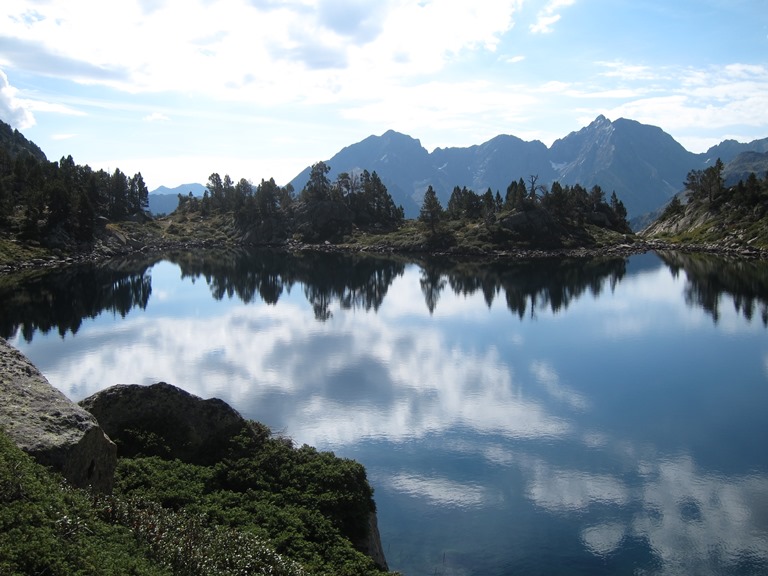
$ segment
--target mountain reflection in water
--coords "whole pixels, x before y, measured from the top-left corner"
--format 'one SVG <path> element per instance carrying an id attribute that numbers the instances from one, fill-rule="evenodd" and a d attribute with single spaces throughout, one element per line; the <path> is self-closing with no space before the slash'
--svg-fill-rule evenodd
<path id="1" fill-rule="evenodd" d="M 117 382 L 169 381 L 203 397 L 217 396 L 276 431 L 364 463 L 375 488 L 383 540 L 390 566 L 407 574 L 756 574 L 768 572 L 768 467 L 763 450 L 768 431 L 767 263 L 727 261 L 698 255 L 664 254 L 618 259 L 493 262 L 260 252 L 173 254 L 161 260 L 114 262 L 98 267 L 4 279 L 0 287 L 0 328 L 71 398 L 78 399 Z"/>

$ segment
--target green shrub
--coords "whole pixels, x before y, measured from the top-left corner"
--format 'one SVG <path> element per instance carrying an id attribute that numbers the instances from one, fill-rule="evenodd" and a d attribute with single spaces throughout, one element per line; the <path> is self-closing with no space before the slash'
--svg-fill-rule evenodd
<path id="1" fill-rule="evenodd" d="M 299 562 L 311 573 L 368 575 L 381 574 L 371 559 L 353 546 L 367 537 L 369 514 L 375 510 L 372 489 L 368 483 L 364 467 L 356 462 L 305 446 L 296 449 L 290 440 L 269 437 L 269 430 L 252 422 L 256 435 L 242 434 L 225 450 L 221 461 L 211 466 L 194 465 L 176 460 L 164 460 L 158 456 L 120 459 L 116 474 L 116 493 L 123 499 L 155 502 L 169 511 L 175 510 L 185 518 L 197 518 L 194 532 L 216 535 L 221 530 L 234 530 L 268 542 L 276 552 Z"/>
<path id="2" fill-rule="evenodd" d="M 105 523 L 95 514 L 90 497 L 86 492 L 68 487 L 60 476 L 47 470 L 17 448 L 7 436 L 0 431 L 0 574 L 93 575 L 162 575 L 172 572 L 149 557 L 147 548 L 138 543 L 128 528 Z"/>

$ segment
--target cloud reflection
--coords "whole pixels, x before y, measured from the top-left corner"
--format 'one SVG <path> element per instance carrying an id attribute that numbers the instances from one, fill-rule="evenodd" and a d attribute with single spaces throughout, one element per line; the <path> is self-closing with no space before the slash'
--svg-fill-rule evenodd
<path id="1" fill-rule="evenodd" d="M 619 523 L 612 522 L 588 527 L 583 530 L 581 536 L 585 546 L 592 553 L 599 556 L 606 556 L 619 547 L 625 535 L 625 527 Z"/>
<path id="2" fill-rule="evenodd" d="M 489 475 L 477 474 L 482 483 L 455 482 L 448 473 L 413 470 L 380 476 L 383 487 L 433 505 L 462 509 L 487 505 L 493 493 L 532 504 L 540 515 L 578 519 L 577 535 L 587 552 L 603 558 L 620 549 L 628 539 L 645 543 L 664 573 L 718 574 L 718 568 L 748 557 L 768 564 L 768 480 L 760 476 L 721 476 L 698 468 L 692 456 L 660 457 L 651 446 L 613 436 L 610 428 L 598 429 L 591 416 L 600 409 L 599 385 L 584 384 L 579 391 L 566 383 L 567 357 L 547 338 L 545 347 L 536 348 L 536 331 L 488 323 L 489 329 L 511 330 L 491 339 L 460 338 L 450 332 L 480 323 L 489 313 L 481 298 L 444 297 L 432 318 L 452 323 L 428 323 L 415 269 L 408 268 L 402 281 L 394 282 L 377 315 L 343 310 L 325 322 L 317 322 L 303 298 L 282 297 L 279 308 L 252 301 L 248 306 L 230 302 L 205 315 L 167 317 L 136 314 L 114 323 L 102 318 L 85 324 L 74 339 L 36 338 L 33 358 L 53 384 L 76 400 L 114 383 L 168 381 L 203 397 L 219 396 L 245 413 L 296 439 L 322 448 L 355 445 L 367 440 L 402 443 L 461 434 L 462 442 L 440 447 L 470 455 L 481 454 L 495 469 L 512 468 L 521 473 L 498 481 L 525 488 L 516 492 L 493 486 Z M 582 299 L 570 306 L 568 323 L 557 317 L 561 335 L 586 315 L 596 316 L 610 336 L 650 333 L 676 321 L 691 327 L 711 323 L 703 313 L 678 306 L 682 280 L 671 279 L 663 268 L 625 277 L 621 289 L 598 300 Z M 505 355 L 504 346 L 514 347 L 524 369 L 516 372 Z M 590 458 L 594 462 L 612 465 L 589 469 Z M 599 519 L 606 508 L 611 512 L 605 522 Z M 761 358 L 768 375 L 768 355 Z M 525 377 L 539 385 L 526 386 Z"/>
<path id="3" fill-rule="evenodd" d="M 511 451 L 498 444 L 479 447 L 486 460 L 496 466 L 520 468 L 526 479 L 526 497 L 537 506 L 552 514 L 586 519 L 579 535 L 584 546 L 593 555 L 604 557 L 619 551 L 627 537 L 646 544 L 657 563 L 656 574 L 693 574 L 712 575 L 726 573 L 737 565 L 765 566 L 768 562 L 768 478 L 759 474 L 725 475 L 704 471 L 687 455 L 665 458 L 643 459 L 619 474 L 599 473 L 553 465 L 545 458 L 526 452 Z M 605 514 L 605 506 L 612 507 L 616 513 Z M 614 448 L 623 453 L 622 442 Z M 593 519 L 605 517 L 602 522 Z"/>
<path id="4" fill-rule="evenodd" d="M 608 555 L 619 547 L 625 535 L 647 542 L 652 552 L 661 562 L 661 574 L 695 573 L 700 574 L 721 574 L 724 567 L 751 557 L 764 565 L 768 560 L 768 480 L 761 476 L 722 476 L 701 471 L 688 455 L 653 463 L 644 460 L 638 467 L 640 481 L 637 487 L 631 480 L 632 475 L 616 476 L 555 467 L 540 459 L 529 460 L 508 458 L 508 462 L 523 462 L 529 474 L 527 496 L 538 505 L 554 513 L 586 512 L 590 507 L 604 505 L 640 509 L 625 523 L 613 519 L 583 528 L 581 536 L 587 550 L 599 556 Z M 497 463 L 501 461 L 497 453 L 493 458 Z"/>
<path id="5" fill-rule="evenodd" d="M 593 505 L 598 504 L 626 505 L 630 500 L 630 494 L 628 488 L 618 479 L 608 474 L 597 474 L 584 471 L 559 469 L 548 464 L 543 461 L 536 461 L 530 469 L 530 477 L 527 493 L 529 498 L 539 506 L 553 512 L 568 512 L 584 510 Z"/>
<path id="6" fill-rule="evenodd" d="M 637 536 L 645 538 L 655 553 L 663 562 L 663 574 L 673 574 L 682 572 L 704 574 L 722 573 L 722 565 L 734 564 L 747 557 L 759 557 L 764 564 L 768 561 L 768 507 L 768 479 L 755 476 L 721 476 L 700 471 L 690 457 L 683 457 L 660 461 L 655 467 L 654 472 L 644 485 L 642 494 L 643 512 L 636 515 L 629 529 Z"/>
<path id="7" fill-rule="evenodd" d="M 552 398 L 567 405 L 574 410 L 583 411 L 588 408 L 588 404 L 585 398 L 581 395 L 560 382 L 560 376 L 551 364 L 545 361 L 534 361 L 531 365 L 530 369 L 535 378 L 539 383 Z"/>
<path id="8" fill-rule="evenodd" d="M 413 497 L 427 500 L 431 503 L 446 507 L 475 507 L 486 504 L 488 499 L 485 488 L 474 484 L 462 483 L 442 478 L 428 477 L 404 473 L 400 473 L 389 478 L 386 482 L 390 488 Z"/>
<path id="9" fill-rule="evenodd" d="M 393 443 L 463 426 L 481 434 L 497 434 L 511 438 L 557 438 L 569 432 L 569 425 L 562 419 L 549 414 L 544 405 L 527 396 L 494 347 L 468 351 L 448 343 L 439 329 L 388 323 L 377 315 L 358 316 L 348 322 L 342 313 L 327 323 L 318 323 L 299 306 L 283 302 L 277 315 L 275 308 L 262 305 L 229 308 L 223 315 L 207 318 L 162 318 L 130 317 L 120 322 L 118 331 L 112 326 L 88 325 L 57 354 L 45 354 L 46 344 L 39 343 L 35 350 L 40 367 L 52 383 L 76 401 L 112 384 L 166 380 L 202 397 L 218 396 L 236 406 L 247 416 L 261 419 L 299 441 L 315 445 L 351 444 L 363 438 L 385 438 Z"/>

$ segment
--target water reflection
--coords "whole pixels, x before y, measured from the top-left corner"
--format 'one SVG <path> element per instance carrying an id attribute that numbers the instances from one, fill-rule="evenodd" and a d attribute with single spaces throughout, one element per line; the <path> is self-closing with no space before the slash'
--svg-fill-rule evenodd
<path id="1" fill-rule="evenodd" d="M 295 283 L 302 284 L 307 301 L 311 303 L 317 320 L 330 319 L 332 305 L 338 303 L 342 309 L 378 310 L 393 280 L 402 274 L 405 265 L 402 261 L 372 256 L 347 255 L 314 252 L 290 253 L 271 251 L 258 251 L 248 252 L 236 251 L 227 253 L 185 253 L 169 255 L 168 259 L 180 266 L 183 278 L 205 277 L 215 300 L 236 295 L 245 303 L 252 303 L 257 293 L 266 304 L 276 304 L 284 292 L 289 292 Z"/>
<path id="2" fill-rule="evenodd" d="M 382 306 L 390 286 L 405 270 L 406 262 L 390 258 L 319 253 L 292 254 L 271 251 L 233 252 L 170 253 L 166 258 L 180 267 L 182 280 L 204 278 L 214 299 L 236 297 L 246 304 L 258 301 L 273 305 L 296 284 L 300 285 L 318 320 L 327 321 L 332 315 L 332 309 L 376 311 Z M 436 312 L 442 291 L 449 287 L 454 294 L 468 297 L 480 291 L 489 309 L 500 295 L 509 310 L 520 318 L 535 317 L 538 311 L 560 312 L 585 294 L 597 297 L 606 289 L 613 291 L 627 272 L 627 261 L 621 258 L 580 260 L 548 259 L 529 261 L 462 262 L 443 258 L 418 261 L 420 272 L 419 285 L 429 314 Z M 7 338 L 20 328 L 26 340 L 31 340 L 36 330 L 44 332 L 55 329 L 63 336 L 68 332 L 76 333 L 85 318 L 94 318 L 106 310 L 124 316 L 134 307 L 146 308 L 151 292 L 151 275 L 147 272 L 158 259 L 114 260 L 104 265 L 88 265 L 53 273 L 41 272 L 21 277 L 8 277 L 0 286 L 0 335 Z M 712 256 L 662 252 L 661 257 L 675 276 L 684 270 L 687 279 L 684 294 L 689 305 L 703 308 L 717 322 L 721 316 L 720 303 L 724 294 L 731 296 L 735 309 L 749 321 L 758 313 L 764 326 L 768 326 L 768 268 L 764 263 L 748 261 L 731 262 Z"/>
<path id="3" fill-rule="evenodd" d="M 656 256 L 617 261 L 497 263 L 488 266 L 437 259 L 415 265 L 395 259 L 344 259 L 334 255 L 175 255 L 150 269 L 142 266 L 122 277 L 147 288 L 130 290 L 146 313 L 84 324 L 71 339 L 16 337 L 18 344 L 67 395 L 77 400 L 115 382 L 169 381 L 203 397 L 219 396 L 244 413 L 297 440 L 363 460 L 376 489 L 382 531 L 390 565 L 407 573 L 471 574 L 555 573 L 567 565 L 580 574 L 758 573 L 768 567 L 768 474 L 762 446 L 767 433 L 763 407 L 768 404 L 768 351 L 763 330 L 743 314 L 745 298 L 763 306 L 766 297 L 748 283 L 709 283 L 723 301 L 741 299 L 738 307 L 721 306 L 714 326 L 710 307 L 684 303 L 691 285 L 705 284 L 695 266 L 673 276 Z M 42 300 L 46 290 L 39 290 L 29 300 Z M 26 318 L 8 307 L 19 323 Z"/>
<path id="4" fill-rule="evenodd" d="M 135 307 L 146 309 L 151 293 L 151 276 L 147 271 L 156 260 L 130 259 L 110 262 L 105 265 L 83 265 L 57 272 L 36 272 L 19 277 L 0 278 L 0 335 L 6 339 L 20 329 L 25 340 L 31 341 L 36 330 L 45 333 L 56 329 L 62 337 L 68 332 L 76 335 L 85 318 L 95 318 L 103 312 L 110 312 L 124 317 Z"/>
<path id="5" fill-rule="evenodd" d="M 763 262 L 747 260 L 724 262 L 722 258 L 704 254 L 688 254 L 673 252 L 659 252 L 660 256 L 674 274 L 678 274 L 681 269 L 685 272 L 688 280 L 685 291 L 686 302 L 691 306 L 700 307 L 709 313 L 715 322 L 719 321 L 721 315 L 720 306 L 722 296 L 726 294 L 732 297 L 734 308 L 750 321 L 758 313 L 764 326 L 768 326 L 768 269 Z"/>
<path id="6" fill-rule="evenodd" d="M 259 301 L 274 305 L 299 282 L 319 321 L 329 320 L 334 305 L 346 310 L 378 311 L 393 281 L 402 275 L 406 265 L 402 260 L 367 256 L 353 256 L 311 252 L 298 254 L 269 251 L 204 252 L 167 254 L 166 259 L 180 266 L 182 279 L 204 278 L 214 299 L 237 296 L 245 304 Z M 77 332 L 84 318 L 94 318 L 105 310 L 125 316 L 133 307 L 146 308 L 151 292 L 151 277 L 148 270 L 157 260 L 131 258 L 112 261 L 101 265 L 87 265 L 61 271 L 6 278 L 0 288 L 0 335 L 7 338 L 21 327 L 25 340 L 30 341 L 37 329 L 44 333 L 54 328 L 62 335 Z M 537 308 L 559 311 L 588 290 L 598 296 L 607 278 L 612 289 L 623 276 L 626 263 L 623 259 L 576 261 L 549 259 L 534 261 L 497 262 L 485 265 L 432 258 L 419 263 L 421 270 L 420 284 L 427 310 L 434 314 L 443 290 L 449 285 L 455 294 L 468 296 L 480 290 L 489 308 L 498 294 L 504 293 L 508 308 L 522 318 L 528 309 L 533 317 Z"/>

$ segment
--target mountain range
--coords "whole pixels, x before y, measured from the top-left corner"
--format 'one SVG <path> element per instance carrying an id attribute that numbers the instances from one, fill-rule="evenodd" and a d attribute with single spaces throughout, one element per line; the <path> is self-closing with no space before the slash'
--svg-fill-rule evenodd
<path id="1" fill-rule="evenodd" d="M 163 214 L 169 214 L 177 208 L 178 204 L 178 194 L 186 196 L 191 192 L 193 196 L 202 197 L 206 189 L 205 185 L 197 183 L 190 183 L 188 184 L 183 184 L 173 188 L 169 188 L 165 186 L 161 186 L 151 191 L 148 198 L 149 204 L 148 208 L 151 213 L 156 215 Z"/>
<path id="2" fill-rule="evenodd" d="M 653 212 L 667 203 L 681 188 L 689 170 L 705 168 L 719 158 L 726 164 L 745 152 L 768 153 L 768 138 L 745 143 L 727 140 L 699 154 L 688 151 L 661 128 L 622 118 L 612 121 L 601 115 L 587 126 L 556 141 L 549 147 L 539 141 L 525 141 L 512 135 L 499 135 L 482 144 L 468 147 L 438 148 L 430 153 L 415 138 L 390 130 L 380 136 L 372 136 L 344 148 L 324 162 L 330 167 L 329 178 L 334 179 L 340 172 L 376 171 L 397 204 L 403 206 L 407 218 L 417 217 L 426 188 L 431 184 L 445 207 L 454 186 L 467 187 L 481 194 L 489 189 L 504 196 L 510 182 L 522 178 L 527 184 L 531 175 L 538 176 L 537 183 L 549 186 L 554 180 L 564 184 L 580 184 L 588 189 L 598 184 L 608 196 L 614 191 L 626 207 L 630 218 Z M 307 167 L 290 182 L 298 192 L 307 182 L 311 167 Z"/>

